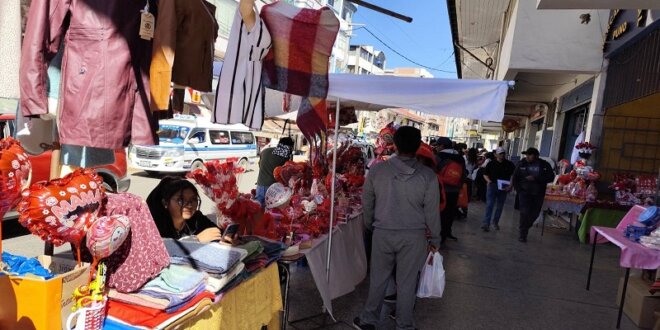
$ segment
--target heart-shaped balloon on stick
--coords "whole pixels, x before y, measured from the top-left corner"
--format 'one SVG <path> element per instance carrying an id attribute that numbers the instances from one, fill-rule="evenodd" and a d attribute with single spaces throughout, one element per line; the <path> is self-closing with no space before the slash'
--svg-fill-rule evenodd
<path id="1" fill-rule="evenodd" d="M 27 187 L 29 184 L 31 172 L 31 164 L 25 151 L 21 146 L 19 142 L 12 138 L 0 139 L 0 224 L 5 214 L 19 203 L 21 190 Z M 0 264 L 2 261 L 2 229 L 0 225 Z"/>
<path id="2" fill-rule="evenodd" d="M 30 188 L 23 191 L 21 200 L 18 205 L 19 222 L 33 234 L 38 236 L 43 240 L 59 246 L 66 242 L 72 243 L 78 250 L 78 260 L 80 244 L 88 229 L 96 219 L 101 209 L 105 194 L 102 178 L 91 169 L 78 169 L 63 178 L 35 183 Z"/>

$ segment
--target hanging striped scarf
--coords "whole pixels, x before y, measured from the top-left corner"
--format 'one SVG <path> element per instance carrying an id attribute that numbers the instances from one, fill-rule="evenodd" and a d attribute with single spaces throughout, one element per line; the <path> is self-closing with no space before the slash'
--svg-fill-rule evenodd
<path id="1" fill-rule="evenodd" d="M 294 7 L 282 1 L 263 6 L 260 14 L 272 37 L 273 47 L 264 60 L 263 84 L 267 87 L 288 93 L 305 97 L 302 101 L 297 116 L 297 124 L 304 135 L 309 139 L 324 136 L 328 126 L 328 113 L 326 107 L 326 100 L 328 89 L 328 70 L 329 60 L 336 37 L 339 30 L 339 21 L 332 10 L 328 6 L 317 10 Z"/>

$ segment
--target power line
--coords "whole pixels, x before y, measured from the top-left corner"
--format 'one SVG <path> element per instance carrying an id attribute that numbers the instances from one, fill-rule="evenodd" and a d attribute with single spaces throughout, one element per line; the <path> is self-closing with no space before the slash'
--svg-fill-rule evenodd
<path id="1" fill-rule="evenodd" d="M 455 74 L 457 72 L 453 71 L 450 71 L 432 67 L 424 65 L 416 61 L 411 59 L 395 49 L 386 43 L 367 28 L 365 26 L 365 31 L 366 31 L 370 34 L 377 40 L 386 47 L 393 52 L 409 62 L 423 68 L 430 70 L 447 73 L 451 73 Z"/>

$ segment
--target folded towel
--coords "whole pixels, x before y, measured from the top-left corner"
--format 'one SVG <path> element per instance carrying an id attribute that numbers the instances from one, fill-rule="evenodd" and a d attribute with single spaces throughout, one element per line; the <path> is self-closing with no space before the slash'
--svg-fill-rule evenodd
<path id="1" fill-rule="evenodd" d="M 192 292 L 185 294 L 176 294 L 153 291 L 147 290 L 139 291 L 140 294 L 157 299 L 166 301 L 166 305 L 162 309 L 169 313 L 177 310 L 181 305 L 186 303 L 200 293 L 205 290 L 206 286 L 206 281 L 200 283 Z"/>
<path id="2" fill-rule="evenodd" d="M 170 266 L 162 270 L 156 278 L 145 284 L 141 291 L 153 289 L 161 289 L 165 292 L 169 292 L 174 294 L 194 291 L 206 279 L 207 275 L 201 272 L 188 267 L 173 265 Z"/>
<path id="3" fill-rule="evenodd" d="M 245 249 L 248 253 L 247 257 L 245 258 L 246 260 L 263 252 L 264 248 L 260 241 L 251 241 L 244 244 L 237 246 L 237 248 Z"/>
<path id="4" fill-rule="evenodd" d="M 282 242 L 270 239 L 260 236 L 244 236 L 240 239 L 245 242 L 259 241 L 264 248 L 263 252 L 272 257 L 272 256 L 279 255 L 283 251 L 287 249 L 287 246 Z"/>
<path id="5" fill-rule="evenodd" d="M 114 289 L 110 289 L 108 293 L 108 297 L 112 300 L 129 304 L 162 310 L 166 309 L 169 303 L 168 299 L 162 299 L 156 298 L 143 294 L 138 293 L 134 293 L 130 294 L 122 293 Z"/>
<path id="6" fill-rule="evenodd" d="M 239 275 L 245 268 L 245 263 L 238 263 L 233 269 L 220 277 L 211 276 L 207 279 L 208 283 L 206 287 L 207 291 L 216 293 L 220 291 Z"/>
<path id="7" fill-rule="evenodd" d="M 185 241 L 181 241 L 165 238 L 163 240 L 170 257 L 171 264 L 186 265 L 198 270 L 204 271 L 210 274 L 224 274 L 247 256 L 247 252 L 243 249 L 235 248 L 217 243 L 204 243 Z"/>

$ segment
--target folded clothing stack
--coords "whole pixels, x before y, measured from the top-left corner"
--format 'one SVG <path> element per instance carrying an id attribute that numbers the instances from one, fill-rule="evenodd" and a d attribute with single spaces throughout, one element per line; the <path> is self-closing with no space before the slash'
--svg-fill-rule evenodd
<path id="1" fill-rule="evenodd" d="M 206 290 L 211 292 L 218 293 L 226 290 L 233 281 L 240 278 L 240 275 L 244 272 L 245 268 L 245 264 L 241 262 L 235 266 L 228 272 L 220 276 L 211 276 L 207 279 L 207 283 Z"/>
<path id="2" fill-rule="evenodd" d="M 185 304 L 177 311 L 172 313 L 168 313 L 163 310 L 135 305 L 110 299 L 107 306 L 107 317 L 106 322 L 119 327 L 124 324 L 141 328 L 156 329 L 162 329 L 189 316 L 195 315 L 194 311 L 198 311 L 207 306 L 211 305 L 215 295 L 207 291 L 203 291 Z"/>
<path id="3" fill-rule="evenodd" d="M 263 248 L 263 252 L 270 258 L 268 259 L 275 258 L 279 258 L 283 252 L 288 248 L 284 243 L 259 236 L 244 236 L 240 239 L 244 242 L 251 242 L 255 241 L 260 243 Z"/>
<path id="4" fill-rule="evenodd" d="M 232 269 L 235 265 L 245 259 L 248 254 L 246 250 L 232 247 L 216 243 L 203 243 L 165 238 L 163 240 L 172 264 L 185 265 L 212 275 L 221 275 L 226 273 Z"/>
<path id="5" fill-rule="evenodd" d="M 168 313 L 173 313 L 181 309 L 181 307 L 205 290 L 207 283 L 207 276 L 206 274 L 184 266 L 171 265 L 161 271 L 157 277 L 146 284 L 138 292 L 131 294 L 127 294 L 119 292 L 115 290 L 110 290 L 109 297 L 114 300 L 130 304 L 162 310 Z"/>

